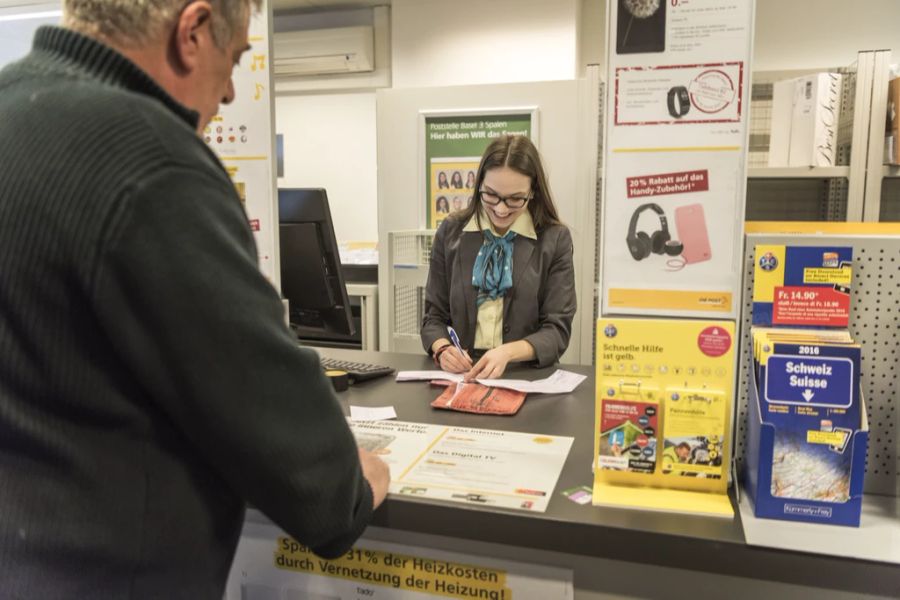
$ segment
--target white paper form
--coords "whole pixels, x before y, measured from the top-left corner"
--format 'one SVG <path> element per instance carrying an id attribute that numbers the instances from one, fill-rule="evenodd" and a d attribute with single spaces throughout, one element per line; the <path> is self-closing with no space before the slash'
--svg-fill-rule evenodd
<path id="1" fill-rule="evenodd" d="M 535 434 L 452 427 L 437 439 L 422 457 L 404 471 L 392 476 L 390 492 L 403 495 L 417 495 L 429 498 L 476 505 L 545 512 L 574 438 Z"/>
<path id="2" fill-rule="evenodd" d="M 559 369 L 547 378 L 533 381 L 513 379 L 476 379 L 477 382 L 488 387 L 495 387 L 514 390 L 529 393 L 543 393 L 554 394 L 569 393 L 573 391 L 585 380 L 586 376 Z M 458 382 L 463 381 L 463 375 L 448 373 L 441 371 L 402 371 L 397 373 L 396 382 L 430 380 L 444 380 Z"/>
<path id="3" fill-rule="evenodd" d="M 393 406 L 377 407 L 368 407 L 356 406 L 350 405 L 350 421 L 378 421 L 396 419 L 397 415 Z"/>
<path id="4" fill-rule="evenodd" d="M 391 472 L 390 493 L 470 504 L 541 512 L 545 511 L 574 438 L 557 436 L 421 424 L 397 421 L 351 422 L 350 426 L 360 447 L 376 453 L 389 464 Z"/>
<path id="5" fill-rule="evenodd" d="M 463 381 L 463 374 L 458 374 L 450 373 L 440 370 L 425 370 L 421 371 L 401 371 L 397 372 L 395 381 L 399 382 L 414 381 L 447 380 L 445 381 L 459 382 Z"/>
<path id="6" fill-rule="evenodd" d="M 392 480 L 396 478 L 412 464 L 422 456 L 431 443 L 446 431 L 446 426 L 394 421 L 351 422 L 349 424 L 359 447 L 379 455 L 390 467 Z"/>
<path id="7" fill-rule="evenodd" d="M 533 381 L 504 379 L 477 379 L 478 383 L 490 387 L 497 387 L 529 393 L 541 393 L 554 394 L 569 393 L 573 391 L 588 377 L 586 376 L 559 369 L 547 378 Z"/>

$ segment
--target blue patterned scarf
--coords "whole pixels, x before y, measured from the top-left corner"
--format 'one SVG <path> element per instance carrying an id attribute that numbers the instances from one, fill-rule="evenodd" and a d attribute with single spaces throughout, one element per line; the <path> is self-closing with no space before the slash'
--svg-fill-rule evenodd
<path id="1" fill-rule="evenodd" d="M 509 231 L 502 237 L 497 237 L 489 230 L 483 230 L 485 240 L 476 258 L 473 269 L 472 285 L 478 289 L 476 305 L 480 306 L 488 299 L 494 300 L 505 295 L 508 290 L 512 288 L 513 254 L 513 241 L 516 236 L 515 232 Z"/>

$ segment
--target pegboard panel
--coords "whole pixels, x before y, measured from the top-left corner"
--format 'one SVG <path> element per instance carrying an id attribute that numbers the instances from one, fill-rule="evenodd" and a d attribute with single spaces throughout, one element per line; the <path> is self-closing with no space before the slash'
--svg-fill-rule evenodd
<path id="1" fill-rule="evenodd" d="M 897 365 L 900 337 L 900 238 L 885 236 L 851 236 L 771 235 L 752 234 L 747 236 L 744 266 L 742 318 L 741 323 L 741 353 L 735 438 L 735 456 L 743 460 L 746 444 L 747 399 L 751 375 L 752 357 L 749 338 L 751 323 L 754 248 L 758 244 L 779 244 L 801 246 L 853 246 L 854 266 L 851 302 L 850 331 L 862 348 L 861 376 L 863 393 L 867 406 L 870 430 L 865 487 L 865 493 L 900 496 L 900 437 L 898 433 L 900 414 L 897 388 L 900 383 L 900 369 Z"/>
<path id="2" fill-rule="evenodd" d="M 394 313 L 393 332 L 394 336 L 413 336 L 419 339 L 423 313 L 424 295 L 424 288 L 418 286 L 402 285 L 395 285 L 393 289 L 394 300 L 393 309 Z"/>
<path id="3" fill-rule="evenodd" d="M 598 129 L 597 178 L 595 192 L 595 237 L 594 252 L 593 293 L 591 298 L 593 315 L 591 322 L 591 337 L 592 343 L 591 364 L 595 364 L 596 354 L 596 326 L 599 315 L 600 304 L 599 299 L 602 238 L 602 205 L 604 178 L 603 163 L 603 150 L 605 110 L 605 84 L 601 81 L 599 85 Z"/>
<path id="4" fill-rule="evenodd" d="M 415 230 L 411 231 L 398 231 L 390 233 L 391 253 L 391 266 L 410 266 L 429 265 L 431 249 L 435 232 L 434 230 Z"/>
<path id="5" fill-rule="evenodd" d="M 434 234 L 434 230 L 390 231 L 388 235 L 389 253 L 389 291 L 391 295 L 389 307 L 390 339 L 390 350 L 395 352 L 422 353 L 420 330 L 424 312 L 424 302 L 425 288 Z"/>

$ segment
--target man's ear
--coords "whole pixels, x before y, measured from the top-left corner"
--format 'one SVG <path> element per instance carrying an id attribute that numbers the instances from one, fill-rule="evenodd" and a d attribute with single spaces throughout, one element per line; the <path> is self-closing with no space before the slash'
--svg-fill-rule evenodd
<path id="1" fill-rule="evenodd" d="M 193 71 L 198 67 L 203 48 L 213 43 L 212 32 L 212 8 L 209 2 L 205 0 L 198 0 L 189 3 L 179 15 L 175 25 L 172 42 L 172 57 L 178 70 L 185 72 Z"/>

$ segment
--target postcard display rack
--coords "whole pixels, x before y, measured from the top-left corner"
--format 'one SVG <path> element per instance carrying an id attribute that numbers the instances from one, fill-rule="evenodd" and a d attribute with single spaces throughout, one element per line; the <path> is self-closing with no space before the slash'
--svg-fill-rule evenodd
<path id="1" fill-rule="evenodd" d="M 860 387 L 861 413 L 860 427 L 847 441 L 847 460 L 854 463 L 849 482 L 849 498 L 839 502 L 777 502 L 775 507 L 789 519 L 796 515 L 807 523 L 794 523 L 757 517 L 757 505 L 750 496 L 763 494 L 763 508 L 770 505 L 771 480 L 740 490 L 739 501 L 745 536 L 750 544 L 879 561 L 900 563 L 900 524 L 896 517 L 900 506 L 900 437 L 897 432 L 900 415 L 896 405 L 898 370 L 896 365 L 897 333 L 900 318 L 896 301 L 900 294 L 900 279 L 896 275 L 900 259 L 900 239 L 897 232 L 865 235 L 853 234 L 853 225 L 847 225 L 845 234 L 796 234 L 754 233 L 747 236 L 745 255 L 741 348 L 751 347 L 754 280 L 758 261 L 757 248 L 775 246 L 852 249 L 852 282 L 850 288 L 849 333 L 861 349 Z M 761 444 L 774 430 L 763 425 L 756 394 L 752 352 L 744 352 L 741 357 L 735 450 L 737 479 L 744 483 L 763 459 L 758 456 Z M 813 523 L 830 523 L 856 526 L 836 528 Z M 784 511 L 787 504 L 796 504 L 798 509 Z M 860 509 L 862 513 L 853 518 L 852 511 Z"/>
<path id="2" fill-rule="evenodd" d="M 731 424 L 737 356 L 735 321 L 739 306 L 750 95 L 750 63 L 755 3 L 727 3 L 705 0 L 686 2 L 646 2 L 620 0 L 608 3 L 608 66 L 604 137 L 600 309 L 596 338 L 597 381 L 594 438 L 594 504 L 731 517 L 734 511 L 727 494 L 731 463 Z"/>

